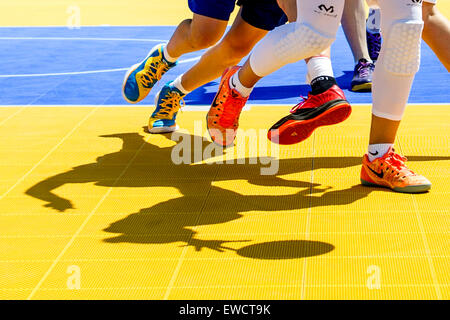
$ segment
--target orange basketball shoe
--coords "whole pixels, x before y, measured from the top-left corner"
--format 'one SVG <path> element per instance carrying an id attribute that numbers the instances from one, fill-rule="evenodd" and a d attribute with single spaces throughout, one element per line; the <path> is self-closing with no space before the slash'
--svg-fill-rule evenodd
<path id="1" fill-rule="evenodd" d="M 363 158 L 363 163 L 361 173 L 361 183 L 366 186 L 386 187 L 398 192 L 407 193 L 418 193 L 425 192 L 431 188 L 431 182 L 424 177 L 415 173 L 406 166 L 407 158 L 395 153 L 393 148 L 390 149 L 383 157 L 375 159 L 371 162 L 369 161 L 367 153 Z"/>
<path id="2" fill-rule="evenodd" d="M 239 124 L 239 118 L 241 111 L 248 99 L 248 97 L 242 97 L 240 93 L 230 87 L 229 82 L 230 78 L 241 68 L 239 66 L 235 66 L 227 69 L 223 74 L 218 91 L 207 115 L 207 128 L 212 140 L 216 143 L 222 146 L 229 146 L 234 142 Z"/>

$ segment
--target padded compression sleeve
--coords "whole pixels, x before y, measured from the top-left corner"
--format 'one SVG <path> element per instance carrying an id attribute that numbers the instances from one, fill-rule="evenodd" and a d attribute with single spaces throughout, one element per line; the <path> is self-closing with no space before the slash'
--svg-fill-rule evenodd
<path id="1" fill-rule="evenodd" d="M 421 35 L 423 27 L 421 3 L 417 4 L 409 0 L 377 0 L 380 7 L 382 20 L 381 29 L 384 39 L 379 58 L 377 62 L 373 77 L 373 104 L 372 113 L 376 116 L 392 120 L 398 121 L 402 119 L 407 103 L 414 77 L 420 66 L 420 53 Z"/>
<path id="2" fill-rule="evenodd" d="M 331 45 L 335 38 L 335 35 L 339 26 L 344 6 L 345 0 L 297 0 L 297 22 L 281 26 L 270 32 L 255 48 L 250 58 L 250 64 L 252 69 L 256 75 L 263 77 L 279 69 L 285 65 L 291 63 L 319 54 Z"/>

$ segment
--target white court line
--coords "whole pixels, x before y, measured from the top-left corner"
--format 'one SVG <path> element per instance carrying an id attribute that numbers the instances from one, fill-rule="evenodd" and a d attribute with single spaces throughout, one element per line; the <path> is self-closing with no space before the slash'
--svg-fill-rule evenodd
<path id="1" fill-rule="evenodd" d="M 102 70 L 84 71 L 73 72 L 57 73 L 53 73 L 33 74 L 28 74 L 8 75 L 0 75 L 0 78 L 15 78 L 36 77 L 57 76 L 73 75 L 90 74 L 105 73 L 114 72 L 125 71 L 129 69 L 127 68 L 119 68 L 115 69 L 106 69 Z"/>
<path id="2" fill-rule="evenodd" d="M 6 118 L 4 120 L 0 121 L 0 127 L 9 120 L 11 119 L 18 114 L 24 110 L 24 108 L 20 108 L 20 109 L 16 111 L 12 114 Z"/>
<path id="3" fill-rule="evenodd" d="M 103 196 L 94 208 L 86 218 L 60 253 L 53 262 L 50 267 L 34 288 L 27 298 L 27 300 L 31 300 L 36 293 L 47 278 L 75 240 L 75 239 L 81 232 L 87 224 L 93 215 L 97 212 L 98 208 L 102 205 L 106 198 L 109 196 L 113 189 L 124 175 L 130 166 L 134 161 L 140 152 L 148 141 L 145 140 L 140 147 L 135 153 L 131 160 L 130 160 L 111 186 Z"/>
<path id="4" fill-rule="evenodd" d="M 0 108 L 66 108 L 64 107 L 71 108 L 152 108 L 156 105 L 147 105 L 143 104 L 135 105 L 129 104 L 131 105 L 70 105 L 31 105 L 23 106 L 15 105 L 11 106 L 3 105 L 5 106 L 0 105 Z M 182 112 L 192 112 L 205 111 L 209 111 L 211 105 L 188 105 L 182 109 Z M 241 110 L 246 111 L 251 110 L 252 106 L 265 107 L 269 107 L 278 106 L 280 105 L 247 105 Z M 292 104 L 286 106 L 292 107 Z"/>
<path id="5" fill-rule="evenodd" d="M 309 241 L 311 237 L 311 227 L 312 205 L 312 198 L 313 192 L 314 176 L 315 154 L 316 156 L 315 147 L 316 135 L 314 132 L 312 139 L 312 150 L 311 159 L 312 157 L 311 164 L 310 184 L 309 195 L 309 202 L 307 214 L 306 219 L 306 223 L 304 235 L 304 240 Z M 308 259 L 304 258 L 302 274 L 301 293 L 300 300 L 305 300 L 306 289 L 307 273 L 307 267 L 308 267 L 307 263 Z"/>
<path id="6" fill-rule="evenodd" d="M 130 68 L 118 68 L 114 69 L 106 69 L 102 70 L 84 71 L 70 72 L 58 73 L 53 73 L 33 74 L 29 74 L 7 75 L 0 75 L 0 78 L 15 78 L 36 77 L 57 76 L 75 75 L 88 74 L 108 73 L 113 72 L 120 72 L 128 70 Z M 180 64 L 192 62 L 197 61 L 201 58 L 199 57 L 194 57 L 196 58 L 191 58 L 179 61 L 178 63 Z"/>
<path id="7" fill-rule="evenodd" d="M 28 177 L 38 166 L 42 163 L 57 149 L 88 119 L 97 109 L 98 108 L 95 108 L 88 113 L 84 118 L 80 120 L 76 126 L 60 140 L 60 142 L 56 145 L 49 151 L 46 154 L 43 158 L 42 158 L 27 172 L 12 186 L 5 192 L 1 195 L 0 196 L 0 200 L 1 200 L 7 196 L 11 191 Z"/>
<path id="8" fill-rule="evenodd" d="M 423 220 L 420 212 L 416 198 L 413 194 L 409 194 L 412 200 L 413 205 L 422 239 L 424 245 L 424 249 L 426 254 L 430 272 L 431 278 L 432 278 L 436 294 L 438 300 L 442 300 L 443 298 L 440 288 L 437 276 L 435 267 L 434 265 L 429 243 L 424 226 Z M 400 151 L 404 154 L 401 139 L 398 143 Z"/>
<path id="9" fill-rule="evenodd" d="M 20 105 L 0 105 L 0 108 L 20 108 L 24 107 L 29 108 L 58 108 L 62 107 L 75 108 L 138 108 L 150 108 L 156 106 L 153 104 L 143 104 L 128 104 L 118 105 L 114 104 L 96 105 L 74 105 L 70 104 L 54 105 L 26 105 L 28 106 Z M 293 107 L 295 103 L 272 103 L 268 104 L 260 103 L 250 103 L 245 106 L 243 110 L 249 110 L 253 107 Z M 208 111 L 211 105 L 188 105 L 183 108 L 182 112 L 197 111 Z M 450 106 L 450 102 L 446 103 L 411 103 L 407 106 Z M 352 106 L 359 107 L 368 107 L 373 105 L 370 103 L 351 103 Z"/>

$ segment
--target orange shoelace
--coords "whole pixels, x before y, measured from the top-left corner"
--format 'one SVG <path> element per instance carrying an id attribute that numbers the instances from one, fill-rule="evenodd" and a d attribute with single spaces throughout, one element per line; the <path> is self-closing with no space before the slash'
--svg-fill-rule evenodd
<path id="1" fill-rule="evenodd" d="M 140 79 L 143 86 L 147 88 L 148 88 L 155 82 L 160 80 L 163 74 L 169 70 L 169 66 L 165 63 L 163 62 L 159 62 L 157 63 L 151 63 L 148 69 L 146 69 L 142 75 L 141 79 Z M 157 71 L 152 71 L 155 70 Z"/>
<path id="2" fill-rule="evenodd" d="M 223 104 L 225 105 L 221 118 L 221 121 L 224 127 L 229 127 L 233 125 L 236 119 L 237 118 L 238 118 L 241 111 L 247 100 L 247 98 L 242 98 L 239 94 L 232 92 L 231 93 L 229 97 L 228 95 L 227 101 L 228 99 L 227 103 Z"/>
<path id="3" fill-rule="evenodd" d="M 397 171 L 397 176 L 401 174 L 405 177 L 410 175 L 414 175 L 415 173 L 407 167 L 405 163 L 407 160 L 407 158 L 395 153 L 396 152 L 390 152 L 386 157 L 385 159 L 384 159 L 387 164 L 393 168 L 392 171 L 393 174 L 394 170 Z"/>
<path id="4" fill-rule="evenodd" d="M 181 107 L 185 104 L 183 99 L 178 92 L 173 92 L 173 91 L 168 93 L 168 97 L 162 99 L 161 101 L 160 108 L 156 115 L 157 118 L 162 119 L 173 119 L 174 114 L 179 111 Z"/>

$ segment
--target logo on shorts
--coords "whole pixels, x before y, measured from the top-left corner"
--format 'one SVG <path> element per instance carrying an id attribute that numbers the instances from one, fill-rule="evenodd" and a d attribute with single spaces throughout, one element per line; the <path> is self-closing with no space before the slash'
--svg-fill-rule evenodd
<path id="1" fill-rule="evenodd" d="M 315 10 L 313 11 L 319 14 L 323 14 L 323 15 L 335 18 L 337 17 L 337 14 L 334 14 L 335 10 L 334 6 L 332 6 L 332 5 L 328 7 L 324 4 L 322 4 L 318 6 L 318 9 L 320 10 Z"/>

